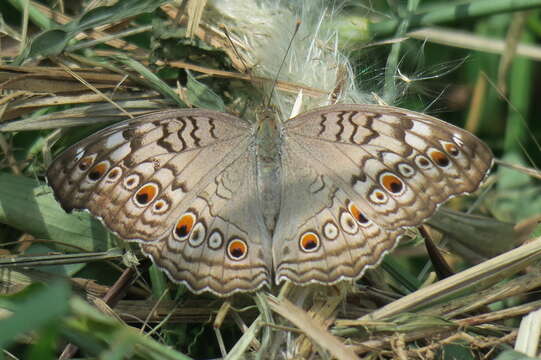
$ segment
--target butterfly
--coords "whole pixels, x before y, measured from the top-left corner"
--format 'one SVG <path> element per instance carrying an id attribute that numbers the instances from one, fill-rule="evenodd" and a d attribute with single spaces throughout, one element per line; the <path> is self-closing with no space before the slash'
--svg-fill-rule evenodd
<path id="1" fill-rule="evenodd" d="M 384 255 L 393 249 L 408 228 L 419 225 L 432 215 L 440 204 L 457 195 L 474 192 L 486 176 L 494 161 L 490 149 L 471 133 L 427 115 L 390 106 L 341 104 L 314 109 L 282 122 L 275 113 L 267 113 L 252 125 L 227 113 L 198 109 L 164 110 L 112 125 L 73 145 L 56 158 L 47 171 L 47 180 L 65 211 L 87 209 L 120 238 L 139 243 L 142 250 L 173 281 L 184 284 L 195 293 L 207 291 L 219 296 L 252 291 L 285 281 L 301 285 L 314 283 L 333 284 L 346 279 L 357 279 L 369 268 L 378 265 Z"/>

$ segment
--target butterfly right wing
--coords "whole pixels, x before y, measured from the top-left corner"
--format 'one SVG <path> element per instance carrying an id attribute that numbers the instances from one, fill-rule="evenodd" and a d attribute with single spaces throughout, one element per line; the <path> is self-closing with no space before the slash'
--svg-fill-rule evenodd
<path id="1" fill-rule="evenodd" d="M 279 218 L 273 240 L 276 281 L 289 280 L 297 284 L 318 283 L 328 284 L 345 279 L 355 279 L 362 275 L 365 269 L 377 265 L 385 253 L 393 249 L 405 228 L 419 225 L 435 212 L 439 205 L 454 196 L 474 191 L 485 177 L 492 164 L 492 155 L 489 148 L 472 134 L 430 116 L 392 107 L 361 105 L 333 105 L 301 114 L 285 123 L 282 163 L 284 188 Z"/>
<path id="2" fill-rule="evenodd" d="M 268 235 L 249 214 L 257 214 L 256 203 L 248 201 L 255 193 L 254 159 L 249 147 L 252 141 L 251 129 L 237 118 L 226 114 L 203 110 L 173 110 L 159 112 L 113 125 L 83 140 L 65 151 L 51 165 L 47 173 L 48 180 L 64 210 L 84 209 L 101 219 L 107 227 L 124 240 L 140 242 L 144 252 L 175 281 L 187 284 L 194 292 L 209 291 L 222 296 L 238 291 L 252 290 L 270 282 L 270 250 L 264 248 L 271 245 Z"/>

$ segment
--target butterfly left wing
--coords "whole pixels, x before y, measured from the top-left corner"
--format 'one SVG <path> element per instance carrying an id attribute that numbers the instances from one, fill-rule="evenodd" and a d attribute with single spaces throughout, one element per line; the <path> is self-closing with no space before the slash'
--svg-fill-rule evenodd
<path id="1" fill-rule="evenodd" d="M 255 191 L 253 154 L 250 150 L 252 139 L 251 128 L 234 116 L 200 109 L 178 109 L 159 112 L 116 124 L 88 137 L 65 151 L 51 165 L 47 173 L 47 179 L 64 210 L 81 209 L 88 210 L 121 238 L 142 244 L 143 249 L 175 281 L 186 284 L 195 292 L 210 291 L 223 297 L 234 292 L 254 290 L 270 282 L 270 242 L 268 235 L 250 215 L 259 213 L 255 202 L 249 202 Z"/>
<path id="2" fill-rule="evenodd" d="M 359 277 L 365 269 L 378 263 L 385 252 L 393 248 L 406 227 L 417 226 L 433 214 L 437 206 L 453 196 L 474 191 L 485 177 L 492 164 L 492 156 L 488 147 L 470 133 L 426 115 L 396 108 L 379 106 L 336 105 L 304 113 L 286 122 L 284 132 L 282 201 L 280 215 L 273 238 L 273 253 L 277 281 L 288 279 L 297 283 L 319 282 L 324 283 Z"/>

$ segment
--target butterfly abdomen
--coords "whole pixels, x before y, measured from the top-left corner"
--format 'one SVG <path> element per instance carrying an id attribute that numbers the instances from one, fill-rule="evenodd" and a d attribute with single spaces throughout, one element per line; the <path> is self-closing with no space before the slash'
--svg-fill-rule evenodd
<path id="1" fill-rule="evenodd" d="M 263 112 L 260 118 L 256 134 L 255 146 L 256 146 L 255 156 L 256 166 L 256 175 L 259 201 L 261 205 L 263 219 L 266 227 L 271 235 L 274 231 L 275 225 L 279 214 L 281 202 L 281 181 L 282 177 L 281 164 L 281 151 L 282 139 L 280 135 L 280 126 L 275 117 L 275 113 L 267 112 Z"/>

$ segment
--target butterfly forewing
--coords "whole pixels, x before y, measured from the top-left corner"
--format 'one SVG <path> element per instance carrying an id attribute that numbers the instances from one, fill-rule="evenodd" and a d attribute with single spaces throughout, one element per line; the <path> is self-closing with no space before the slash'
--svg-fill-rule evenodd
<path id="1" fill-rule="evenodd" d="M 472 134 L 430 116 L 397 108 L 378 106 L 335 105 L 302 114 L 286 123 L 288 142 L 295 142 L 304 151 L 302 157 L 332 179 L 361 209 L 368 218 L 388 229 L 418 225 L 432 214 L 439 204 L 454 196 L 475 191 L 492 165 L 492 155 L 489 148 Z"/>

